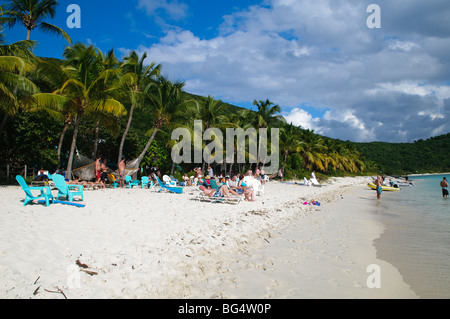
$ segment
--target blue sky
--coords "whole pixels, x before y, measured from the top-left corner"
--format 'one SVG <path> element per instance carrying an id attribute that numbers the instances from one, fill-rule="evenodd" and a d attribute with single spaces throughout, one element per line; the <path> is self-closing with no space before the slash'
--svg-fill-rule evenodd
<path id="1" fill-rule="evenodd" d="M 49 22 L 64 28 L 75 42 L 91 43 L 105 52 L 113 48 L 120 58 L 132 50 L 148 53 L 148 62 L 154 61 L 163 65 L 163 73 L 171 79 L 186 81 L 186 91 L 201 95 L 210 95 L 229 103 L 250 108 L 253 100 L 269 100 L 281 106 L 283 115 L 295 124 L 324 135 L 345 140 L 360 141 L 408 142 L 448 133 L 450 116 L 450 6 L 449 0 L 362 0 L 358 1 L 348 0 L 262 0 L 229 1 L 181 0 L 81 1 L 60 0 L 56 17 Z M 39 43 L 35 53 L 42 56 L 60 57 L 66 44 L 64 40 L 35 30 L 30 36 Z M 66 24 L 68 4 L 77 3 L 81 9 L 81 29 L 69 29 Z M 369 4 L 377 4 L 381 10 L 381 28 L 369 29 L 366 22 L 370 14 L 366 11 Z M 26 30 L 18 26 L 6 31 L 8 43 L 25 38 Z"/>

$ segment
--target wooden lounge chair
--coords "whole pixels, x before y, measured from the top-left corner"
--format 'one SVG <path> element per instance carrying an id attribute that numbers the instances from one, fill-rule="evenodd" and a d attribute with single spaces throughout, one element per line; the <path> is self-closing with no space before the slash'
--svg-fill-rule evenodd
<path id="1" fill-rule="evenodd" d="M 27 185 L 25 180 L 22 176 L 18 175 L 17 174 L 16 179 L 24 192 L 25 192 L 26 196 L 24 202 L 24 206 L 28 204 L 29 202 L 43 198 L 45 201 L 46 206 L 49 206 L 51 200 L 52 204 L 53 202 L 53 195 L 51 194 L 51 190 L 49 186 L 37 187 L 31 187 Z M 32 191 L 38 191 L 41 193 L 38 195 L 33 195 Z"/>

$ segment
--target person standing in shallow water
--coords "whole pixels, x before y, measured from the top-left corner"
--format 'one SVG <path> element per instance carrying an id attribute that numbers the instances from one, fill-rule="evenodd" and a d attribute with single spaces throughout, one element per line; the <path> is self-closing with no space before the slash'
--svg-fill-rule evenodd
<path id="1" fill-rule="evenodd" d="M 447 182 L 446 177 L 443 177 L 443 179 L 440 183 L 440 185 L 442 188 L 442 192 L 443 198 L 448 198 L 449 193 L 448 189 L 449 185 L 448 180 Z"/>
<path id="2" fill-rule="evenodd" d="M 380 176 L 378 175 L 374 183 L 376 187 L 377 196 L 377 200 L 381 200 L 382 189 L 381 185 L 382 187 L 382 181 Z"/>

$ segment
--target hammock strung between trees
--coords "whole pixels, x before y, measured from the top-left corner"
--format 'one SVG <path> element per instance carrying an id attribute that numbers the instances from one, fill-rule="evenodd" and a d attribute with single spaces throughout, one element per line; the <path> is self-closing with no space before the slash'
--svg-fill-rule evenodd
<path id="1" fill-rule="evenodd" d="M 72 170 L 72 174 L 78 178 L 84 180 L 90 181 L 95 179 L 95 160 L 81 154 L 80 154 L 77 149 L 73 164 L 74 169 Z M 125 170 L 126 175 L 132 175 L 136 173 L 139 169 L 138 162 L 137 158 L 127 163 Z M 115 177 L 119 177 L 119 173 L 116 171 L 112 173 Z"/>
<path id="2" fill-rule="evenodd" d="M 133 160 L 129 162 L 128 162 L 125 168 L 126 176 L 131 175 L 129 176 L 136 174 L 139 169 L 138 158 L 137 158 Z M 117 174 L 118 176 L 118 173 L 114 173 Z"/>
<path id="3" fill-rule="evenodd" d="M 95 161 L 88 157 L 81 154 L 80 154 L 77 149 L 76 154 L 76 155 L 73 162 L 73 167 L 75 167 L 72 171 L 72 175 L 73 175 L 80 179 L 90 181 L 94 179 L 95 179 Z"/>

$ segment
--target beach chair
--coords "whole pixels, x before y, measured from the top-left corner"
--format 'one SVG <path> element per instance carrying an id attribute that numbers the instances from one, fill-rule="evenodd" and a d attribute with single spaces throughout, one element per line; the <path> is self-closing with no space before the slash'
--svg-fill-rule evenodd
<path id="1" fill-rule="evenodd" d="M 16 179 L 24 192 L 25 192 L 26 196 L 24 202 L 24 206 L 28 204 L 31 201 L 37 200 L 42 198 L 45 199 L 46 206 L 49 206 L 51 200 L 52 204 L 53 202 L 53 194 L 52 196 L 50 187 L 46 186 L 40 187 L 32 187 L 28 186 L 25 180 L 22 176 L 18 175 L 17 174 Z M 33 195 L 32 191 L 38 191 L 41 193 L 38 195 Z"/>
<path id="2" fill-rule="evenodd" d="M 62 196 L 66 196 L 66 197 L 69 201 L 73 201 L 73 197 L 76 196 L 81 196 L 81 200 L 83 201 L 84 200 L 83 189 L 83 185 L 70 185 L 66 184 L 64 176 L 57 174 L 53 174 L 52 178 L 55 184 L 54 184 L 58 191 L 57 196 L 54 198 L 58 199 Z"/>
<path id="3" fill-rule="evenodd" d="M 158 183 L 161 188 L 158 192 L 161 192 L 163 189 L 168 191 L 171 192 L 175 193 L 180 194 L 183 192 L 183 188 L 181 187 L 168 186 L 161 181 L 156 175 L 155 177 Z"/>
<path id="4" fill-rule="evenodd" d="M 231 195 L 231 197 L 226 197 L 221 191 L 219 186 L 216 181 L 217 180 L 211 179 L 210 180 L 210 184 L 212 188 L 216 190 L 216 192 L 213 196 L 209 196 L 203 193 L 202 191 L 200 194 L 201 198 L 203 195 L 208 198 L 202 198 L 205 199 L 209 198 L 213 202 L 221 202 L 228 203 L 237 204 L 242 200 L 242 196 L 239 196 Z"/>
<path id="5" fill-rule="evenodd" d="M 136 186 L 138 188 L 139 188 L 139 184 L 142 183 L 138 180 L 132 180 L 132 177 L 130 175 L 126 175 L 128 176 L 125 176 L 125 182 L 128 186 L 129 188 L 133 188 L 131 187 Z"/>
<path id="6" fill-rule="evenodd" d="M 229 198 L 224 196 L 220 191 L 216 191 L 215 195 L 209 196 L 203 193 L 205 192 L 200 191 L 198 195 L 194 198 L 197 200 L 202 201 L 208 201 L 212 203 L 222 203 L 237 204 L 242 200 L 242 196 L 233 196 Z"/>
<path id="7" fill-rule="evenodd" d="M 251 185 L 250 185 L 253 189 L 255 193 L 255 195 L 263 196 L 264 192 L 264 185 L 262 185 L 260 181 L 256 179 L 254 179 L 251 183 Z"/>
<path id="8" fill-rule="evenodd" d="M 180 185 L 180 183 L 176 178 L 171 175 L 169 177 L 171 182 L 173 182 L 177 185 Z"/>
<path id="9" fill-rule="evenodd" d="M 177 186 L 177 183 L 171 179 L 168 175 L 163 175 L 163 179 L 164 183 L 168 186 Z"/>
<path id="10" fill-rule="evenodd" d="M 259 196 L 263 196 L 264 194 L 264 185 L 263 185 L 260 183 L 254 183 L 254 187 L 255 195 Z"/>
<path id="11" fill-rule="evenodd" d="M 153 181 L 150 180 L 148 176 L 144 176 L 141 178 L 141 182 L 142 190 L 145 186 L 146 187 L 150 189 L 152 189 L 154 185 Z"/>
<path id="12" fill-rule="evenodd" d="M 108 180 L 110 184 L 109 185 L 110 187 L 114 187 L 115 190 L 119 184 L 118 182 L 117 184 L 116 177 L 112 174 L 108 174 Z"/>

